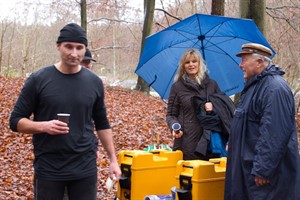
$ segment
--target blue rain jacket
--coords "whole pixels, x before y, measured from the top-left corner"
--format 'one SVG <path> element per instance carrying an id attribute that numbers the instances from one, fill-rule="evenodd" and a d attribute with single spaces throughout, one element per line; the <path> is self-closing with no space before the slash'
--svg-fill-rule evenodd
<path id="1" fill-rule="evenodd" d="M 288 85 L 282 76 L 284 73 L 278 66 L 271 65 L 264 71 L 247 82 L 242 92 L 240 101 L 235 111 L 230 132 L 226 174 L 224 200 L 275 200 L 279 199 L 290 200 L 296 200 L 300 199 L 299 156 L 294 104 L 293 95 Z M 264 186 L 256 187 L 254 179 L 255 175 L 269 179 L 270 183 Z"/>

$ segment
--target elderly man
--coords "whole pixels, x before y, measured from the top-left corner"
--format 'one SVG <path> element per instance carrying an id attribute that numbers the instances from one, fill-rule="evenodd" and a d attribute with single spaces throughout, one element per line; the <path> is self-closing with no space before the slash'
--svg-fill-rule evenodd
<path id="1" fill-rule="evenodd" d="M 65 187 L 68 191 L 69 200 L 95 200 L 97 191 L 97 168 L 96 157 L 97 147 L 95 141 L 94 129 L 96 129 L 97 134 L 110 160 L 110 173 L 115 174 L 117 181 L 121 174 L 117 159 L 113 142 L 112 131 L 107 117 L 104 96 L 104 90 L 102 82 L 100 78 L 89 70 L 80 65 L 85 53 L 88 42 L 86 36 L 86 32 L 78 25 L 74 23 L 70 23 L 63 27 L 58 38 L 56 47 L 60 56 L 60 61 L 56 63 L 43 68 L 31 75 L 26 81 L 10 117 L 10 126 L 13 131 L 32 134 L 35 158 L 34 163 L 34 199 L 54 199 L 58 200 L 63 199 Z M 67 123 L 62 121 L 57 120 L 57 113 L 70 113 L 70 118 Z M 33 113 L 33 119 L 30 118 Z"/>
<path id="2" fill-rule="evenodd" d="M 282 76 L 285 73 L 277 66 L 272 64 L 270 59 L 272 52 L 270 49 L 262 45 L 254 43 L 250 43 L 242 45 L 242 51 L 236 55 L 241 58 L 240 68 L 242 69 L 246 81 L 245 86 L 242 92 L 240 101 L 237 106 L 231 126 L 231 130 L 229 142 L 228 156 L 225 186 L 225 200 L 254 200 L 252 199 L 271 200 L 279 199 L 292 200 L 299 199 L 299 172 L 300 168 L 299 161 L 297 133 L 295 121 L 295 111 L 293 95 L 291 90 L 287 83 Z"/>

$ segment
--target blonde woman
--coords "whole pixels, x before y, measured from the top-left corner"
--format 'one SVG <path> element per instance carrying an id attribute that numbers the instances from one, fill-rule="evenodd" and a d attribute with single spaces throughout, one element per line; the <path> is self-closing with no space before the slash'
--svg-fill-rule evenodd
<path id="1" fill-rule="evenodd" d="M 187 49 L 183 54 L 179 63 L 179 68 L 169 96 L 167 108 L 167 114 L 166 119 L 169 127 L 173 134 L 174 140 L 173 150 L 181 150 L 183 153 L 183 160 L 202 159 L 208 160 L 213 155 L 208 152 L 206 155 L 197 154 L 195 150 L 201 137 L 203 134 L 203 128 L 199 122 L 195 113 L 191 99 L 196 95 L 205 99 L 209 98 L 213 94 L 222 92 L 215 81 L 209 78 L 206 65 L 198 50 L 194 49 Z M 208 101 L 204 104 L 205 111 L 209 112 L 213 111 L 214 105 L 212 102 Z M 180 131 L 176 131 L 172 129 L 172 124 L 178 123 L 182 126 Z"/>

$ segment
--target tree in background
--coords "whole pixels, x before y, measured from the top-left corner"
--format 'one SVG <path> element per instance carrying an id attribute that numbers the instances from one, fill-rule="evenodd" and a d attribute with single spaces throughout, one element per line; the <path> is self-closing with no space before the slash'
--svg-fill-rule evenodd
<path id="1" fill-rule="evenodd" d="M 80 4 L 81 18 L 81 26 L 86 32 L 87 30 L 87 10 L 86 5 L 87 7 L 86 2 L 86 0 L 81 0 Z"/>
<path id="2" fill-rule="evenodd" d="M 265 34 L 265 24 L 266 6 L 266 0 L 240 0 L 240 14 L 241 18 L 244 18 L 253 19 L 256 24 L 262 33 Z"/>
<path id="3" fill-rule="evenodd" d="M 145 16 L 143 28 L 143 33 L 142 37 L 140 54 L 141 56 L 144 47 L 145 39 L 147 36 L 151 34 L 153 21 L 155 4 L 155 0 L 144 0 L 144 12 Z M 150 92 L 150 88 L 148 84 L 140 77 L 138 77 L 137 84 L 135 88 L 136 90 L 148 93 Z"/>
<path id="4" fill-rule="evenodd" d="M 225 8 L 224 6 L 225 0 L 212 0 L 211 14 L 213 15 L 217 15 L 224 16 Z"/>
<path id="5" fill-rule="evenodd" d="M 256 24 L 262 33 L 264 34 L 265 26 L 265 22 L 266 4 L 265 0 L 240 0 L 240 17 L 242 18 L 246 18 L 253 19 Z M 234 97 L 234 103 L 236 106 L 240 98 L 240 94 L 235 94 Z"/>
<path id="6" fill-rule="evenodd" d="M 3 53 L 1 52 L 3 52 L 4 38 L 7 31 L 8 27 L 10 23 L 6 22 L 8 21 L 4 21 L 1 23 L 0 30 L 0 73 L 2 70 L 2 57 Z"/>

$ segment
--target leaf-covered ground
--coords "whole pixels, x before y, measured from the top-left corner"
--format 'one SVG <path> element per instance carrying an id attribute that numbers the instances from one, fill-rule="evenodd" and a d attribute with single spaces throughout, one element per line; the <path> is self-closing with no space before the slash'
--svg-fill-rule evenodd
<path id="1" fill-rule="evenodd" d="M 109 118 L 113 129 L 115 145 L 117 153 L 123 150 L 141 150 L 149 145 L 157 143 L 162 144 L 172 145 L 172 138 L 166 126 L 165 118 L 166 110 L 166 104 L 159 98 L 146 95 L 142 93 L 117 87 L 106 87 L 106 102 Z M 22 200 L 29 199 L 33 199 L 33 171 L 32 162 L 34 157 L 32 151 L 31 136 L 26 134 L 14 133 L 8 128 L 8 118 L 24 82 L 23 78 L 7 79 L 0 76 L 0 167 L 0 199 L 18 199 Z M 105 182 L 108 176 L 108 169 L 109 163 L 105 153 L 100 145 L 101 158 L 98 161 L 98 181 L 99 179 L 97 199 L 114 199 L 116 192 L 116 188 L 111 192 L 107 192 L 105 188 Z M 298 115 L 297 127 L 300 127 L 300 115 Z"/>
<path id="2" fill-rule="evenodd" d="M 115 145 L 117 153 L 121 150 L 141 150 L 150 145 L 157 143 L 167 144 L 171 147 L 172 141 L 171 136 L 166 126 L 165 118 L 166 110 L 166 104 L 159 98 L 146 95 L 142 93 L 118 87 L 110 87 L 106 86 L 106 104 L 108 112 L 108 116 L 113 130 Z M 8 124 L 8 118 L 24 82 L 22 78 L 7 79 L 0 76 L 0 167 L 0 199 L 33 199 L 33 171 L 32 162 L 34 157 L 32 150 L 31 136 L 26 134 L 15 133 L 10 130 Z M 108 176 L 108 169 L 109 163 L 106 154 L 100 145 L 101 158 L 98 161 L 98 181 L 99 179 L 97 199 L 111 199 L 115 196 L 116 190 L 108 193 L 105 188 L 105 182 Z"/>

